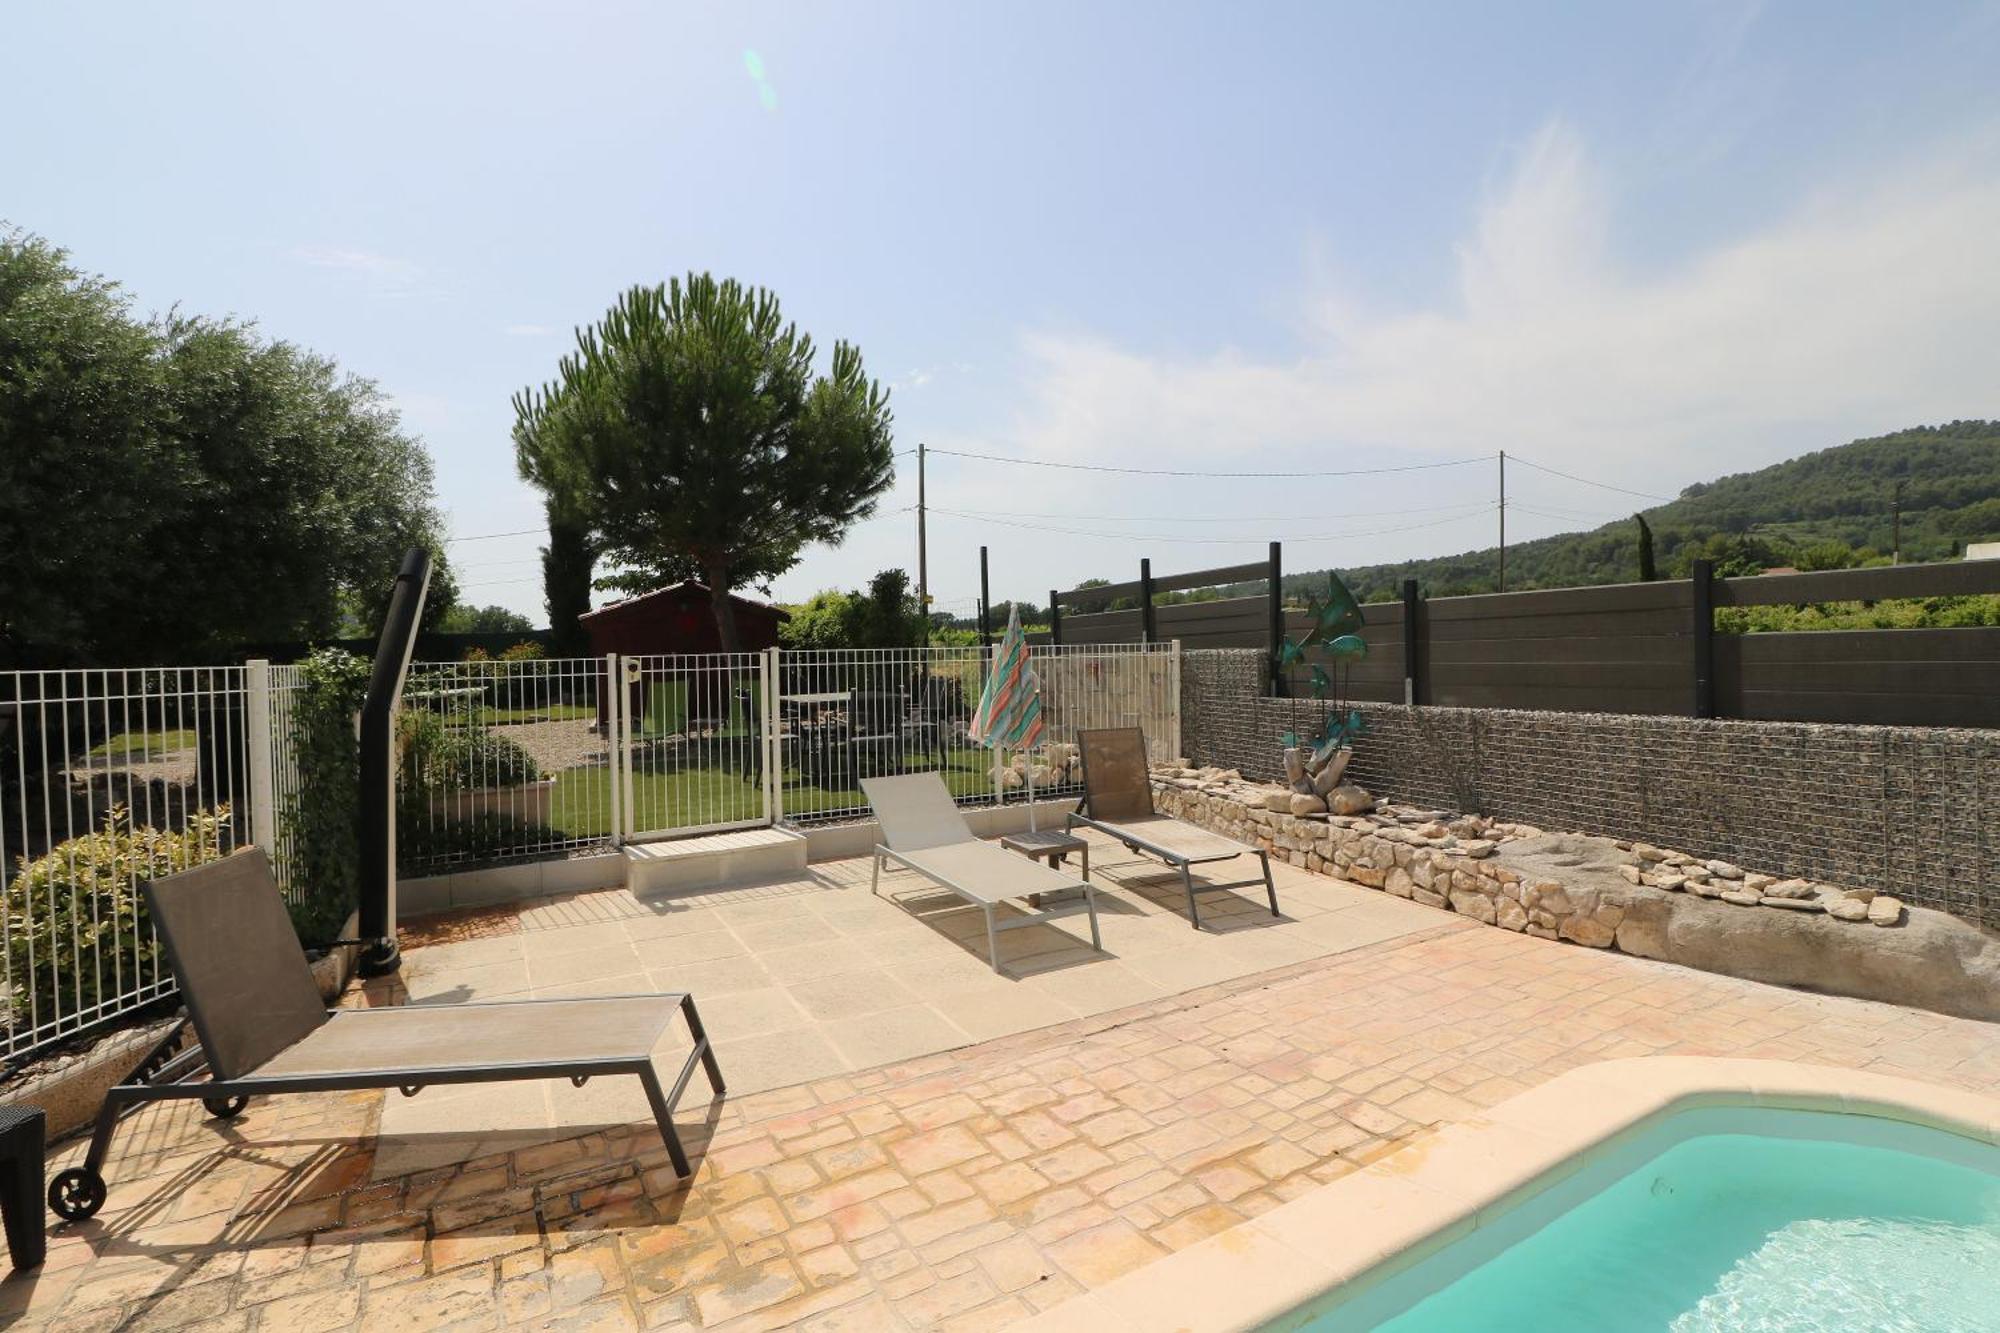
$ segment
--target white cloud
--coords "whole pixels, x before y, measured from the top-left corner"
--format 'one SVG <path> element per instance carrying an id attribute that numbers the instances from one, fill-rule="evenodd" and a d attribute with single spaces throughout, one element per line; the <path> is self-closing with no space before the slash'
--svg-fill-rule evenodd
<path id="1" fill-rule="evenodd" d="M 1175 466 L 1252 445 L 1275 469 L 1365 450 L 1387 462 L 1513 450 L 1551 465 L 1654 492 L 1879 430 L 1998 411 L 1992 355 L 2000 333 L 2000 176 L 1992 135 L 1958 144 L 1930 161 L 1875 178 L 1834 182 L 1787 214 L 1665 271 L 1640 271 L 1612 260 L 1615 208 L 1578 135 L 1558 120 L 1537 133 L 1480 208 L 1456 254 L 1458 295 L 1440 308 L 1378 311 L 1326 295 L 1303 303 L 1300 346 L 1290 359 L 1252 358 L 1223 347 L 1195 358 L 1159 358 L 1092 335 L 1032 333 L 1023 340 L 1030 367 L 1022 416 L 989 446 L 1045 458 Z"/>

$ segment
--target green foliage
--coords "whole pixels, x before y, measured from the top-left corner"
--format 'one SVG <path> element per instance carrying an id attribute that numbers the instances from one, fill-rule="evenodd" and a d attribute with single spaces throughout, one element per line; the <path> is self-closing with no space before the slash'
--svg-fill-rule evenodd
<path id="1" fill-rule="evenodd" d="M 1792 562 L 1793 566 L 1802 571 L 1838 570 L 1852 567 L 1862 562 L 1862 556 L 1844 544 L 1836 541 L 1825 541 L 1795 551 Z"/>
<path id="2" fill-rule="evenodd" d="M 587 520 L 571 512 L 569 508 L 551 497 L 545 504 L 549 540 L 541 550 L 545 605 L 549 620 L 554 657 L 578 657 L 590 654 L 589 638 L 578 618 L 590 610 L 593 575 L 597 551 Z"/>
<path id="3" fill-rule="evenodd" d="M 366 696 L 370 666 L 358 656 L 336 649 L 322 649 L 299 663 L 301 686 L 292 707 L 290 739 L 298 771 L 298 782 L 279 814 L 292 857 L 289 867 L 292 918 L 300 937 L 308 946 L 334 938 L 359 901 L 359 751 L 354 722 Z"/>
<path id="4" fill-rule="evenodd" d="M 491 860 L 559 843 L 571 835 L 565 832 L 486 810 L 463 819 L 436 819 L 427 808 L 403 796 L 399 808 L 397 850 L 399 873 L 413 876 L 436 873 L 443 867 Z"/>
<path id="5" fill-rule="evenodd" d="M 893 477 L 893 454 L 887 393 L 864 373 L 860 352 L 847 343 L 836 343 L 827 375 L 815 377 L 813 340 L 785 322 L 775 295 L 702 273 L 626 292 L 561 362 L 554 383 L 516 396 L 516 456 L 521 474 L 572 513 L 585 516 L 607 555 L 623 572 L 610 584 L 634 592 L 692 576 L 709 586 L 723 648 L 735 651 L 739 643 L 730 591 L 763 584 L 790 569 L 810 542 L 838 543 L 851 523 L 868 515 Z"/>
<path id="6" fill-rule="evenodd" d="M 227 805 L 192 813 L 180 832 L 132 826 L 126 807 L 112 806 L 101 829 L 64 842 L 33 862 L 22 860 L 5 893 L 9 1026 L 50 1019 L 57 1012 L 84 1014 L 130 989 L 136 980 L 151 981 L 164 966 L 139 884 L 218 857 L 230 816 Z"/>
<path id="7" fill-rule="evenodd" d="M 519 785 L 537 781 L 543 776 L 532 754 L 514 740 L 474 722 L 460 720 L 425 709 L 411 709 L 402 713 L 397 731 L 400 761 L 399 792 L 425 797 L 437 793 Z"/>
<path id="8" fill-rule="evenodd" d="M 73 268 L 64 252 L 29 234 L 0 232 L 0 547 L 0 649 L 34 643 L 80 661 L 185 661 L 211 657 L 240 643 L 330 636 L 350 613 L 378 623 L 397 565 L 410 544 L 442 549 L 429 459 L 375 385 L 340 373 L 332 361 L 232 322 L 179 315 L 141 317 L 118 286 Z M 449 570 L 434 579 L 433 604 L 450 600 Z"/>
<path id="9" fill-rule="evenodd" d="M 1971 595 L 1864 602 L 1837 602 L 1790 606 L 1725 607 L 1716 609 L 1716 630 L 1728 633 L 2000 626 L 2000 595 Z"/>
<path id="10" fill-rule="evenodd" d="M 923 642 L 923 617 L 910 590 L 907 572 L 891 568 L 872 577 L 867 593 L 828 590 L 818 593 L 802 606 L 790 608 L 791 618 L 780 625 L 779 636 L 783 647 L 801 649 L 908 647 Z"/>
<path id="11" fill-rule="evenodd" d="M 437 628 L 442 632 L 466 634 L 477 633 L 524 633 L 532 631 L 534 627 L 528 618 L 499 605 L 476 607 L 459 604 L 448 608 L 440 617 Z"/>

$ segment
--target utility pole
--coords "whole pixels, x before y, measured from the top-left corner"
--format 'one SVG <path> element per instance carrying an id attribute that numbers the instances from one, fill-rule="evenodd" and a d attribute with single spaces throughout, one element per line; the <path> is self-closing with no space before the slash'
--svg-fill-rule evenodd
<path id="1" fill-rule="evenodd" d="M 988 578 L 988 548 L 982 544 L 979 553 L 980 579 L 980 593 L 978 617 L 981 646 L 986 648 L 991 646 L 990 601 Z"/>
<path id="2" fill-rule="evenodd" d="M 1499 540 L 1498 591 L 1502 592 L 1506 591 L 1506 536 L 1505 519 L 1506 509 L 1505 468 L 1506 456 L 1503 449 L 1498 453 L 1499 473 L 1499 500 L 1498 504 Z"/>
<path id="3" fill-rule="evenodd" d="M 1895 482 L 1892 500 L 1892 564 L 1901 565 L 1901 545 L 1900 541 L 1902 500 L 1904 488 L 1904 481 L 1899 479 Z"/>
<path id="4" fill-rule="evenodd" d="M 931 628 L 930 598 L 928 593 L 925 479 L 926 445 L 921 441 L 917 447 L 917 487 L 918 589 L 924 646 L 928 645 Z"/>

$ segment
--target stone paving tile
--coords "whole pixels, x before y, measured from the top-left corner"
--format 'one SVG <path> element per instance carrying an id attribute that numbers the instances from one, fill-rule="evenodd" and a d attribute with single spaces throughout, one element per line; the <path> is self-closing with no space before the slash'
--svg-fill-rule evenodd
<path id="1" fill-rule="evenodd" d="M 699 1168 L 692 1182 L 675 1179 L 656 1135 L 637 1125 L 515 1143 L 381 1181 L 371 1179 L 382 1094 L 357 1092 L 259 1102 L 226 1127 L 186 1103 L 145 1110 L 126 1124 L 111 1162 L 111 1203 L 97 1221 L 55 1228 L 45 1269 L 0 1280 L 0 1320 L 24 1330 L 175 1329 L 677 1328 L 850 1330 L 1002 1327 L 1273 1207 L 1426 1133 L 1590 1060 L 1655 1053 L 1767 1056 L 1881 1070 L 2000 1092 L 2000 1047 L 1993 1026 L 1889 1006 L 1796 993 L 1467 925 L 1440 913 L 1437 929 L 980 1045 L 704 1105 L 695 1092 L 679 1117 Z M 56 1151 L 52 1168 L 78 1159 L 81 1143 Z"/>

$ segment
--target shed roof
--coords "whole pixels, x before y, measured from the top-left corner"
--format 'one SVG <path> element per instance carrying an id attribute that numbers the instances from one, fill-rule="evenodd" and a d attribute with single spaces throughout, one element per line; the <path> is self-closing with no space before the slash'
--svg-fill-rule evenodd
<path id="1" fill-rule="evenodd" d="M 706 600 L 710 594 L 709 586 L 697 580 L 683 580 L 640 594 L 614 602 L 579 615 L 577 620 L 582 621 L 632 610 L 657 599 L 686 590 L 698 591 Z M 728 598 L 740 607 L 757 611 L 773 613 L 781 619 L 789 619 L 789 613 L 782 608 L 769 603 L 731 593 Z"/>

